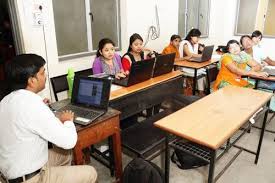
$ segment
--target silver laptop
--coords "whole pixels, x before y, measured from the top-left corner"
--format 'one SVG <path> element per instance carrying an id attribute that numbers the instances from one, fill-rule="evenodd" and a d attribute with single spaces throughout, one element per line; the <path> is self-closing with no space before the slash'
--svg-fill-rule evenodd
<path id="1" fill-rule="evenodd" d="M 265 66 L 262 71 L 268 73 L 270 77 L 271 76 L 275 76 L 275 66 Z"/>
<path id="2" fill-rule="evenodd" d="M 214 45 L 210 45 L 212 46 L 206 46 L 203 51 L 202 56 L 197 58 L 190 58 L 189 61 L 196 62 L 200 62 L 209 61 L 211 59 L 214 47 Z"/>
<path id="3" fill-rule="evenodd" d="M 75 76 L 74 80 L 72 96 L 71 103 L 58 110 L 59 111 L 69 110 L 73 111 L 75 115 L 74 122 L 78 124 L 85 125 L 92 123 L 96 119 L 102 115 L 108 110 L 110 91 L 111 84 L 111 80 L 104 78 L 100 78 L 81 76 Z"/>

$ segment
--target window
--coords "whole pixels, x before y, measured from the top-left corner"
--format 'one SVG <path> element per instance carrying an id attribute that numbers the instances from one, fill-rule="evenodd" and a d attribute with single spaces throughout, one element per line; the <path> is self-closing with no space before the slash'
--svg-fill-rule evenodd
<path id="1" fill-rule="evenodd" d="M 208 36 L 209 24 L 209 19 L 210 1 L 208 0 L 179 0 L 179 15 L 178 30 L 179 34 L 183 37 L 185 37 L 189 31 L 193 28 L 196 28 L 200 30 L 202 34 L 201 37 L 206 37 Z"/>
<path id="2" fill-rule="evenodd" d="M 255 30 L 260 30 L 263 34 L 264 36 L 273 37 L 275 36 L 274 20 L 275 14 L 275 0 L 239 0 L 238 3 L 238 13 L 236 18 L 235 33 L 237 35 L 249 34 L 249 35 Z"/>
<path id="3" fill-rule="evenodd" d="M 55 25 L 58 53 L 60 60 L 63 60 L 67 59 L 81 56 L 90 55 L 97 50 L 98 43 L 101 38 L 107 37 L 113 40 L 118 48 L 120 47 L 120 33 L 119 4 L 119 0 L 76 0 L 53 0 L 53 5 Z"/>

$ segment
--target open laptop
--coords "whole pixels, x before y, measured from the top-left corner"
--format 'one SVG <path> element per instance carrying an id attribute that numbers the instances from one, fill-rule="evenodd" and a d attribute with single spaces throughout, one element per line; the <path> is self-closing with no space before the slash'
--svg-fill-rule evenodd
<path id="1" fill-rule="evenodd" d="M 198 58 L 192 58 L 188 59 L 188 61 L 199 62 L 209 61 L 211 59 L 214 47 L 214 45 L 210 45 L 212 46 L 206 46 L 203 51 L 202 56 Z"/>
<path id="2" fill-rule="evenodd" d="M 155 57 L 150 59 L 144 60 L 133 63 L 132 62 L 130 73 L 126 78 L 116 79 L 116 77 L 113 81 L 113 84 L 117 84 L 118 85 L 127 87 L 133 85 L 147 80 L 151 78 L 154 64 Z"/>
<path id="3" fill-rule="evenodd" d="M 152 77 L 156 77 L 161 75 L 164 74 L 171 72 L 173 70 L 175 57 L 175 53 L 170 53 L 172 54 L 161 55 L 157 56 Z"/>
<path id="4" fill-rule="evenodd" d="M 98 78 L 82 76 L 75 76 L 74 81 L 72 94 L 71 103 L 58 110 L 59 111 L 69 110 L 73 111 L 75 115 L 74 122 L 83 125 L 87 125 L 91 123 L 96 119 L 105 113 L 108 109 L 110 92 L 111 80 L 104 78 Z"/>
<path id="5" fill-rule="evenodd" d="M 275 76 L 275 66 L 265 66 L 262 71 L 268 73 L 270 77 L 271 76 Z"/>

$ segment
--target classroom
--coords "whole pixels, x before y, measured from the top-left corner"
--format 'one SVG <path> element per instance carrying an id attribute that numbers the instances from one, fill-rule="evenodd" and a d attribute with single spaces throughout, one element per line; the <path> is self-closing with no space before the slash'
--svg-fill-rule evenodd
<path id="1" fill-rule="evenodd" d="M 109 0 L 1 0 L 0 5 L 0 183 L 190 183 L 274 183 L 275 153 L 275 40 L 275 24 L 272 20 L 275 15 L 275 0 Z"/>

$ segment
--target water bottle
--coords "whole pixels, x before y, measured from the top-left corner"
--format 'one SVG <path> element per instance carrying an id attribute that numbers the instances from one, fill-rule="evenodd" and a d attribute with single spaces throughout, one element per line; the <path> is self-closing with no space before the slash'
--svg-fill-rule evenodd
<path id="1" fill-rule="evenodd" d="M 73 69 L 74 68 L 69 68 L 68 71 L 67 77 L 67 81 L 69 89 L 68 93 L 68 97 L 71 98 L 72 94 L 73 85 L 75 73 Z"/>

